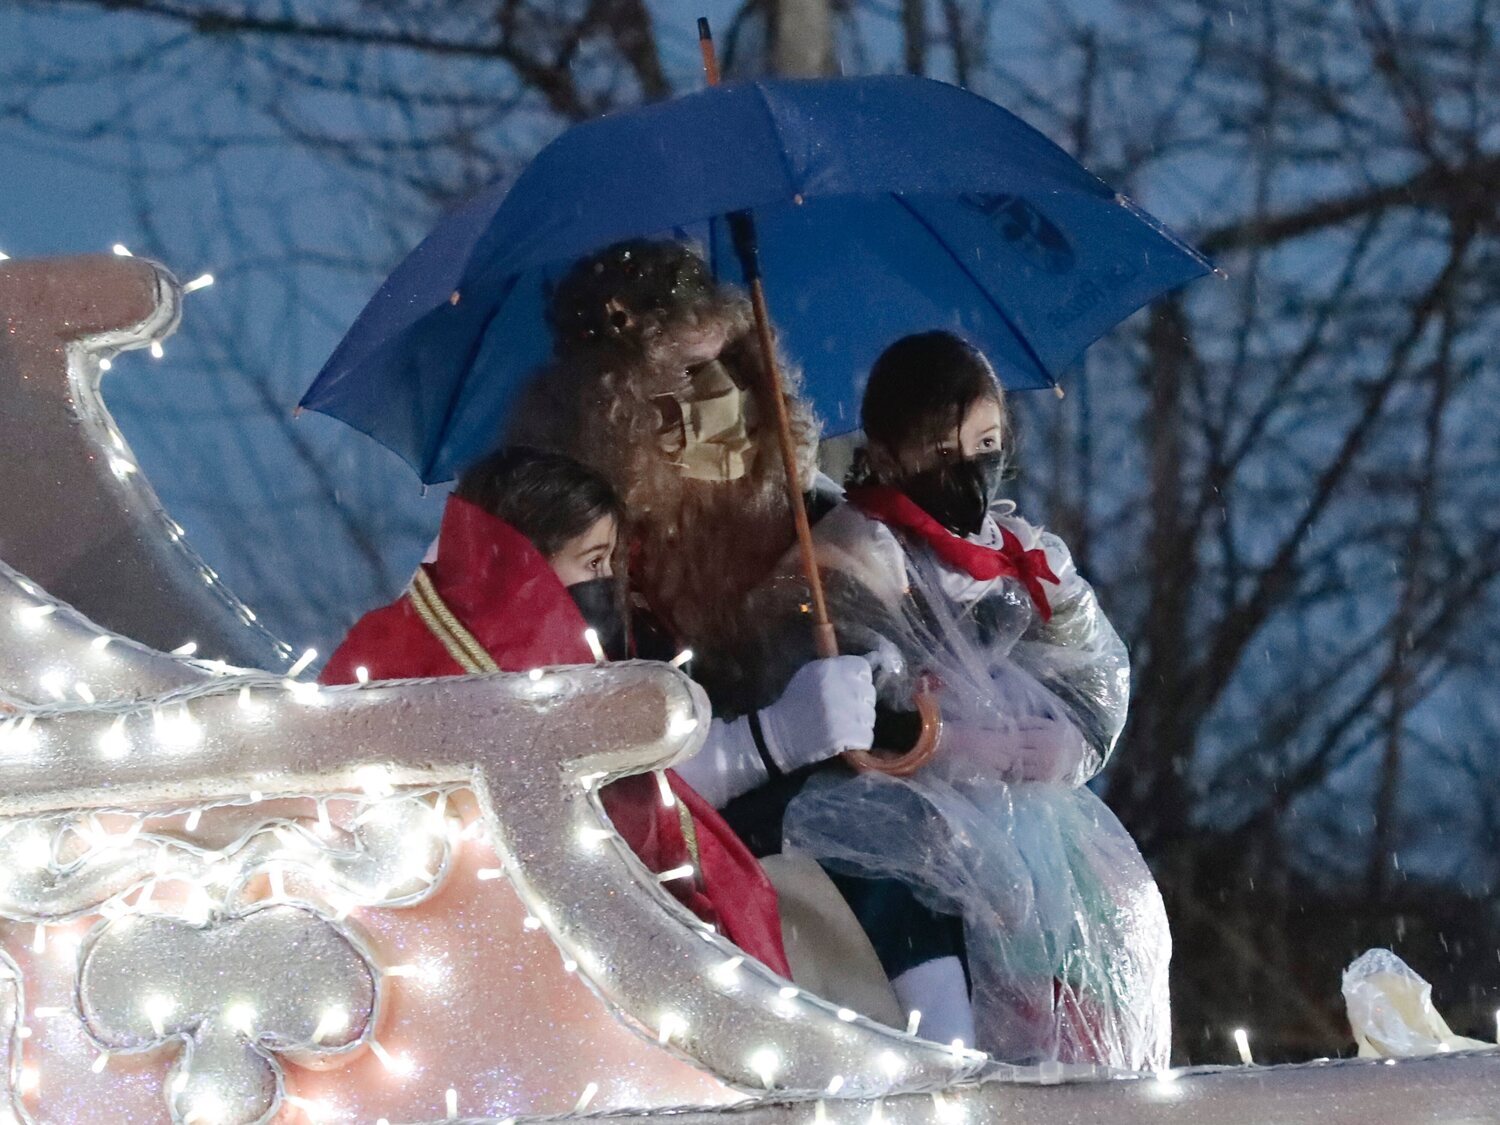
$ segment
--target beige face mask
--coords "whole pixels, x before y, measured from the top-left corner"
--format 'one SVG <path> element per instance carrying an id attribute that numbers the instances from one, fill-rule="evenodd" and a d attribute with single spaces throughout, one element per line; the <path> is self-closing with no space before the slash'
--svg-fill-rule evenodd
<path id="1" fill-rule="evenodd" d="M 754 401 L 735 382 L 719 361 L 713 360 L 696 369 L 684 394 L 662 396 L 666 424 L 660 438 L 662 451 L 671 457 L 688 479 L 712 482 L 729 482 L 743 477 L 748 470 L 751 448 L 748 432 L 749 413 Z"/>

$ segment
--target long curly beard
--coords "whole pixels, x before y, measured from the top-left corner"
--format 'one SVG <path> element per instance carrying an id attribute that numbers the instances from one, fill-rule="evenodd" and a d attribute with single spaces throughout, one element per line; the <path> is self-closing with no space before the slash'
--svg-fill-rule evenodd
<path id="1" fill-rule="evenodd" d="M 701 672 L 736 679 L 733 654 L 751 623 L 745 619 L 746 598 L 794 544 L 795 533 L 771 404 L 767 402 L 761 355 L 748 300 L 722 292 L 714 301 L 693 309 L 673 311 L 670 320 L 645 326 L 636 342 L 569 356 L 542 374 L 510 430 L 509 440 L 560 450 L 603 473 L 626 505 L 631 585 L 661 622 L 705 661 Z M 689 480 L 661 449 L 659 396 L 685 393 L 689 380 L 683 354 L 716 337 L 726 340 L 718 358 L 736 381 L 751 392 L 747 423 L 751 449 L 746 474 L 731 482 Z M 819 426 L 809 407 L 794 395 L 801 376 L 782 362 L 800 478 L 806 488 L 815 470 Z"/>

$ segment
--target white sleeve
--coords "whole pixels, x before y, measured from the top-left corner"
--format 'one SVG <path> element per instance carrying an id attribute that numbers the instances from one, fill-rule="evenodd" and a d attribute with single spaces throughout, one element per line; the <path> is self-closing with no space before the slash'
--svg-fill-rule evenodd
<path id="1" fill-rule="evenodd" d="M 721 808 L 731 800 L 766 783 L 769 778 L 758 751 L 750 727 L 750 716 L 730 721 L 713 719 L 704 745 L 695 756 L 675 766 L 675 772 L 715 808 Z"/>

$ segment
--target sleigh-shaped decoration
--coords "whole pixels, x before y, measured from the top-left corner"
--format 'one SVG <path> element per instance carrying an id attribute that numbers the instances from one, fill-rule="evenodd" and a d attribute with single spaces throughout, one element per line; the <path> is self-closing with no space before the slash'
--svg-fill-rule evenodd
<path id="1" fill-rule="evenodd" d="M 148 346 L 176 327 L 181 289 L 166 271 L 138 258 L 90 257 L 0 264 L 0 684 L 0 1121 L 28 1122 L 405 1122 L 545 1116 L 765 1122 L 1447 1122 L 1493 1120 L 1500 1104 L 1500 1058 L 1482 1055 L 1122 1076 L 1008 1067 L 878 1025 L 778 979 L 676 904 L 612 830 L 594 794 L 606 778 L 664 768 L 696 750 L 709 716 L 703 696 L 684 675 L 643 663 L 323 689 L 291 677 L 291 655 L 180 541 L 99 397 L 101 370 L 117 351 Z M 191 635 L 212 662 L 162 652 Z"/>

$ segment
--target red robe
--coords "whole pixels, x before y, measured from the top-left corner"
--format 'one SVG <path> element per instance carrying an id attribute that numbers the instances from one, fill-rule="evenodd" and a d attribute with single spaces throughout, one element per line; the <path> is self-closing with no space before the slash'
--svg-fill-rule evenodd
<path id="1" fill-rule="evenodd" d="M 547 561 L 523 535 L 474 504 L 453 496 L 445 508 L 436 563 L 423 565 L 444 603 L 504 671 L 520 672 L 541 666 L 593 663 L 583 636 L 585 621 Z M 715 925 L 739 947 L 785 977 L 790 975 L 783 947 L 776 893 L 757 861 L 716 811 L 672 771 L 667 771 L 672 790 L 691 815 L 696 829 L 701 886 L 689 879 L 671 880 L 665 887 L 698 916 Z M 323 684 L 352 684 L 361 665 L 373 680 L 459 675 L 464 671 L 424 623 L 408 594 L 360 618 L 319 676 Z M 676 811 L 663 807 L 656 783 L 648 774 L 620 779 L 602 789 L 602 802 L 616 829 L 651 871 L 662 872 L 691 862 Z"/>

